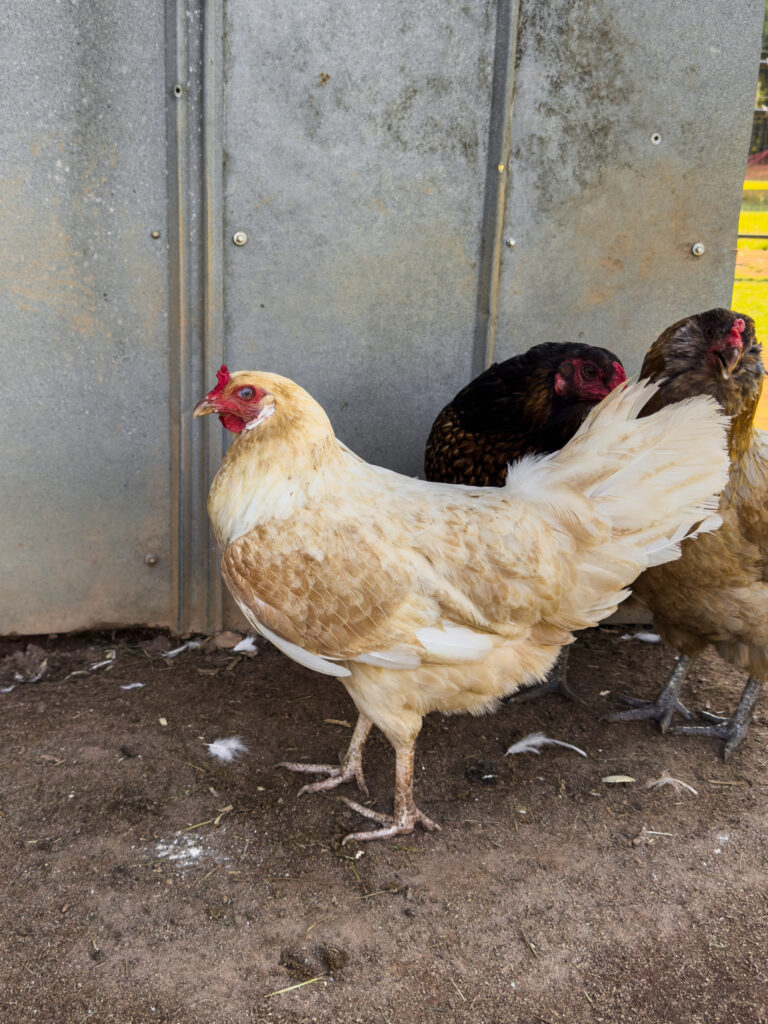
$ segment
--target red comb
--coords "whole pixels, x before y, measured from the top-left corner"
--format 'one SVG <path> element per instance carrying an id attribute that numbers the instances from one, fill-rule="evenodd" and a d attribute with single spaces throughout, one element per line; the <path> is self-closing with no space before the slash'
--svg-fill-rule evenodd
<path id="1" fill-rule="evenodd" d="M 210 391 L 206 397 L 210 398 L 222 392 L 230 380 L 230 374 L 226 365 L 222 365 L 217 372 L 217 380 L 218 382 L 215 388 Z"/>

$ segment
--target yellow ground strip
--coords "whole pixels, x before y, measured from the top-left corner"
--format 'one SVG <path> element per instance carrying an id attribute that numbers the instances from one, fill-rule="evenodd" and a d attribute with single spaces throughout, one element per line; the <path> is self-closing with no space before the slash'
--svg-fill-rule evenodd
<path id="1" fill-rule="evenodd" d="M 755 320 L 757 337 L 763 344 L 768 355 L 768 240 L 750 239 L 739 239 L 735 278 L 731 305 L 733 309 L 747 313 Z M 746 180 L 744 184 L 744 193 L 765 192 L 766 209 L 742 209 L 739 221 L 739 233 L 760 233 L 768 235 L 768 180 Z M 768 430 L 768 387 L 765 387 L 755 422 L 759 428 Z M 754 207 L 759 198 L 745 196 L 745 204 Z"/>

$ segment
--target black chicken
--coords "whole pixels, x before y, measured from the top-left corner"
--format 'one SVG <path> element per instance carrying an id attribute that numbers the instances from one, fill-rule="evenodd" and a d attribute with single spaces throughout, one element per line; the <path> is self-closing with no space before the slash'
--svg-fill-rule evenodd
<path id="1" fill-rule="evenodd" d="M 494 364 L 463 388 L 441 412 L 432 425 L 425 452 L 425 472 L 428 480 L 479 486 L 504 486 L 509 464 L 526 455 L 550 453 L 559 450 L 576 432 L 590 410 L 627 378 L 620 360 L 608 350 L 579 343 L 550 343 L 538 345 L 501 363 Z M 558 692 L 573 698 L 565 680 L 568 647 L 564 647 L 545 684 L 527 690 L 511 700 L 528 699 L 544 691 Z"/>
<path id="2" fill-rule="evenodd" d="M 433 423 L 426 446 L 425 471 L 428 480 L 483 486 L 503 486 L 509 464 L 528 454 L 539 454 L 557 451 L 573 436 L 590 410 L 627 377 L 617 356 L 605 349 L 578 343 L 543 343 L 505 361 L 491 366 L 460 391 L 441 412 Z"/>

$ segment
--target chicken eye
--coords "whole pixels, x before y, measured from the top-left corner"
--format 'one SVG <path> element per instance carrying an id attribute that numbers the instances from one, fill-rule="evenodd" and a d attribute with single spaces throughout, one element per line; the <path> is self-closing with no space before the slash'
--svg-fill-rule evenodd
<path id="1" fill-rule="evenodd" d="M 705 335 L 708 340 L 712 340 L 715 336 L 715 330 L 711 327 L 706 327 L 705 330 Z"/>
<path id="2" fill-rule="evenodd" d="M 581 372 L 583 378 L 588 379 L 594 379 L 597 375 L 597 369 L 592 365 L 588 364 L 583 366 Z"/>
<path id="3" fill-rule="evenodd" d="M 255 393 L 254 388 L 248 386 L 241 388 L 238 392 L 238 396 L 242 399 L 247 401 L 252 399 Z"/>

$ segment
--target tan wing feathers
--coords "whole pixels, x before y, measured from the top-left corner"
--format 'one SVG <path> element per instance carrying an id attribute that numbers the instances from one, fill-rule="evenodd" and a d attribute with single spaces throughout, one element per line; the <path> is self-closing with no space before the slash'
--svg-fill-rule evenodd
<path id="1" fill-rule="evenodd" d="M 562 586 L 568 582 L 572 540 L 546 526 L 521 506 L 514 533 L 509 531 L 510 500 L 499 497 L 506 521 L 492 525 L 471 506 L 457 504 L 439 514 L 410 516 L 408 507 L 393 511 L 383 528 L 380 519 L 375 532 L 368 528 L 365 512 L 330 528 L 323 511 L 303 509 L 290 520 L 258 527 L 231 544 L 223 555 L 222 570 L 237 599 L 252 607 L 257 618 L 284 638 L 326 658 L 348 658 L 405 644 L 421 648 L 415 632 L 446 619 L 470 628 L 489 631 L 503 637 L 518 637 L 558 606 Z M 561 629 L 554 629 L 561 642 L 569 636 Z"/>

